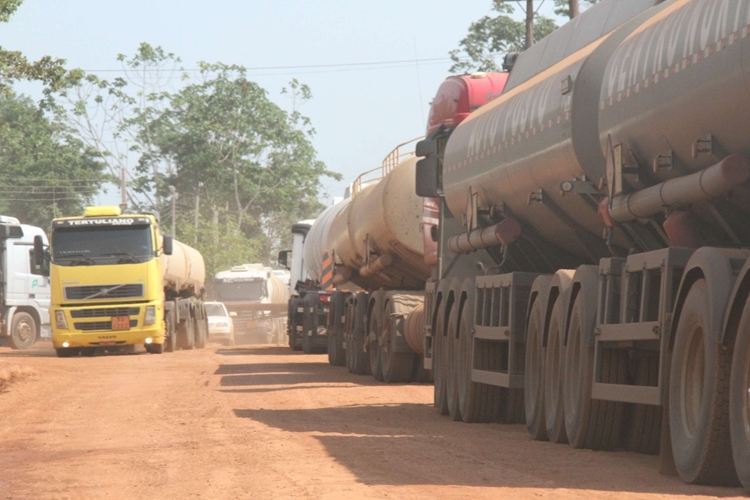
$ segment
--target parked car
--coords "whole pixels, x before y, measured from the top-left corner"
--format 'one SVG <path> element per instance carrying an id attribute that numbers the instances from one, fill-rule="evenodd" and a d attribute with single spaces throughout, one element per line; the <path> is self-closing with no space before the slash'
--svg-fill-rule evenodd
<path id="1" fill-rule="evenodd" d="M 205 302 L 205 308 L 208 322 L 209 338 L 210 341 L 218 342 L 232 346 L 235 344 L 235 339 L 234 326 L 231 318 L 225 306 L 222 302 Z"/>

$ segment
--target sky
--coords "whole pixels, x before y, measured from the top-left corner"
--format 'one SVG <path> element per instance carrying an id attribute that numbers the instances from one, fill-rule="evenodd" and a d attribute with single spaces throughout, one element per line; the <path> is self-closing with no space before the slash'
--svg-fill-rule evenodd
<path id="1" fill-rule="evenodd" d="M 383 158 L 398 144 L 423 134 L 431 100 L 440 84 L 449 74 L 448 54 L 466 34 L 471 23 L 491 12 L 492 0 L 380 0 L 367 2 L 358 0 L 25 0 L 8 24 L 0 25 L 0 45 L 9 50 L 20 50 L 33 61 L 44 55 L 67 59 L 68 67 L 94 72 L 121 69 L 117 54 L 133 55 L 142 41 L 180 56 L 184 68 L 196 68 L 199 61 L 242 65 L 251 69 L 249 76 L 267 90 L 270 99 L 286 109 L 291 109 L 291 100 L 279 92 L 293 77 L 310 87 L 314 97 L 299 109 L 310 118 L 317 132 L 312 142 L 320 158 L 329 169 L 344 175 L 340 182 L 324 177 L 322 199 L 325 203 L 343 195 L 344 189 L 361 173 L 380 165 Z M 100 195 L 97 203 L 119 203 L 119 195 L 111 190 L 109 195 Z M 544 0 L 539 12 L 552 16 L 553 0 Z M 17 90 L 35 97 L 36 86 L 19 84 Z M 112 76 L 118 73 L 107 71 L 99 75 Z M 523 18 L 519 8 L 516 17 Z"/>

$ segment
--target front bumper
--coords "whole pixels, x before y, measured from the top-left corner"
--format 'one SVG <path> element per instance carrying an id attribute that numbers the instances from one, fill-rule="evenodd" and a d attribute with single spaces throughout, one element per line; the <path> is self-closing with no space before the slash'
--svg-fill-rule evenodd
<path id="1" fill-rule="evenodd" d="M 68 348 L 134 345 L 147 343 L 147 339 L 151 339 L 151 344 L 163 344 L 165 340 L 165 327 L 161 303 L 147 303 L 143 304 L 124 304 L 118 307 L 100 306 L 53 307 L 50 311 L 52 326 L 52 343 L 55 348 L 70 347 Z M 126 330 L 112 330 L 111 317 L 108 313 L 115 309 L 125 309 L 138 309 L 138 313 L 130 315 L 130 328 Z M 143 325 L 146 306 L 156 306 L 156 323 L 149 325 Z M 60 328 L 56 322 L 57 311 L 63 311 L 68 328 Z"/>

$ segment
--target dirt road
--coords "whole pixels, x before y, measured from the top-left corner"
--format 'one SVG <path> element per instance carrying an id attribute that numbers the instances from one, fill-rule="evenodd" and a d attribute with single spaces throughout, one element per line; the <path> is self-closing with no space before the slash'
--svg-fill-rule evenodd
<path id="1" fill-rule="evenodd" d="M 292 353 L 288 348 L 265 346 L 224 349 L 218 347 L 160 355 L 141 354 L 57 359 L 48 343 L 40 343 L 27 353 L 0 347 L 0 499 L 62 499 L 301 498 L 342 499 L 365 498 L 431 499 L 452 498 L 599 498 L 603 499 L 743 497 L 743 490 L 687 486 L 674 477 L 659 476 L 657 458 L 622 452 L 609 453 L 573 450 L 568 446 L 529 441 L 524 425 L 464 425 L 439 416 L 431 406 L 432 387 L 427 385 L 388 386 L 328 365 L 326 356 Z"/>

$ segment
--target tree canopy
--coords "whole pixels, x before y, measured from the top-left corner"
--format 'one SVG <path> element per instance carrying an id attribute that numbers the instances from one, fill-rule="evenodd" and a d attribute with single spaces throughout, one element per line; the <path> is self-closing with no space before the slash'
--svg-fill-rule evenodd
<path id="1" fill-rule="evenodd" d="M 47 227 L 53 217 L 81 213 L 83 208 L 99 190 L 104 180 L 102 173 L 103 164 L 99 161 L 95 152 L 88 149 L 61 124 L 47 119 L 42 112 L 30 99 L 9 94 L 0 94 L 0 214 L 17 216 L 24 223 Z"/>
<path id="2" fill-rule="evenodd" d="M 502 59 L 506 53 L 524 51 L 526 31 L 524 21 L 517 21 L 511 16 L 515 11 L 515 7 L 506 0 L 493 0 L 492 11 L 496 14 L 484 16 L 470 25 L 467 36 L 459 42 L 459 48 L 449 51 L 449 56 L 454 62 L 449 71 L 453 73 L 468 73 L 476 71 L 500 71 Z M 535 43 L 548 35 L 558 27 L 553 20 L 535 13 L 534 20 L 533 36 Z M 568 16 L 572 18 L 579 4 L 579 0 L 555 0 L 555 14 Z M 583 0 L 583 6 L 590 6 L 600 0 Z"/>

